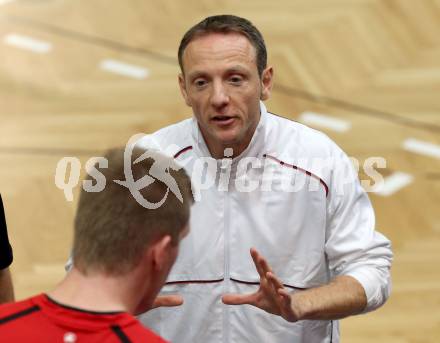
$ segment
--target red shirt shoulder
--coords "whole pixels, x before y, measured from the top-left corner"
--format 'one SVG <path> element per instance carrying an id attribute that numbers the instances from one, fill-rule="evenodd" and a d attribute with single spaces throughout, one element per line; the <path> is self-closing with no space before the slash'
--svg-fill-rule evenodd
<path id="1" fill-rule="evenodd" d="M 167 343 L 164 340 L 150 330 L 142 326 L 138 320 L 127 312 L 112 312 L 106 313 L 81 310 L 57 303 L 44 294 L 42 294 L 19 302 L 0 305 L 0 341 L 15 342 L 31 341 L 38 343 L 59 342 L 67 339 L 93 343 L 103 343 L 136 342 Z"/>
<path id="2" fill-rule="evenodd" d="M 35 299 L 36 299 L 42 296 L 40 295 L 20 301 L 16 302 L 7 303 L 0 305 L 0 324 L 6 316 L 7 317 L 23 311 L 27 310 L 36 306 Z"/>

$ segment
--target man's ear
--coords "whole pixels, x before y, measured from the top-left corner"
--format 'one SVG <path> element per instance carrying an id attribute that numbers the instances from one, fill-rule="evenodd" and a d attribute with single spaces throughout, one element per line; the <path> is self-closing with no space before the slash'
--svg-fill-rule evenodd
<path id="1" fill-rule="evenodd" d="M 265 100 L 269 99 L 271 92 L 273 84 L 273 67 L 269 66 L 263 71 L 261 78 L 261 82 L 262 86 L 260 99 L 264 101 Z"/>
<path id="2" fill-rule="evenodd" d="M 181 93 L 184 99 L 187 106 L 191 107 L 191 103 L 188 96 L 186 88 L 185 79 L 185 78 L 182 72 L 178 76 L 178 80 Z"/>
<path id="3" fill-rule="evenodd" d="M 151 248 L 153 267 L 155 271 L 164 270 L 162 269 L 167 268 L 170 262 L 170 258 L 173 258 L 172 253 L 172 240 L 170 235 L 165 235 L 158 240 L 153 244 Z"/>

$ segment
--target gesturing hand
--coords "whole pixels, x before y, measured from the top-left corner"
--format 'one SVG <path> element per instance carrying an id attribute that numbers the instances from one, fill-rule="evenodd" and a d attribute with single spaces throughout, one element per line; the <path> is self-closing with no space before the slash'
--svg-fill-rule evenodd
<path id="1" fill-rule="evenodd" d="M 269 313 L 280 316 L 290 322 L 294 322 L 298 320 L 299 316 L 292 300 L 292 298 L 282 283 L 274 274 L 266 260 L 259 254 L 255 248 L 251 248 L 250 253 L 260 277 L 260 286 L 257 292 L 249 294 L 227 294 L 222 297 L 223 303 L 230 305 L 240 305 L 247 304 L 255 306 Z"/>
<path id="2" fill-rule="evenodd" d="M 178 295 L 167 295 L 163 296 L 157 296 L 153 303 L 152 308 L 163 307 L 168 307 L 179 306 L 183 304 L 183 300 L 182 296 Z"/>

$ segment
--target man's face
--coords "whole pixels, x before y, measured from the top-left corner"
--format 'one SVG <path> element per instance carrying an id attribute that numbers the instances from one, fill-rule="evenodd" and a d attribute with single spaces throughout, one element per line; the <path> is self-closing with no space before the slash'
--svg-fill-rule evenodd
<path id="1" fill-rule="evenodd" d="M 272 68 L 266 68 L 261 78 L 258 72 L 256 61 L 256 50 L 245 36 L 238 33 L 211 33 L 196 38 L 188 44 L 183 55 L 183 63 L 184 75 L 179 75 L 179 82 L 186 104 L 191 107 L 207 144 L 211 150 L 213 146 L 222 147 L 238 147 L 249 144 L 260 117 L 259 99 L 265 100 L 269 97 L 272 81 Z"/>

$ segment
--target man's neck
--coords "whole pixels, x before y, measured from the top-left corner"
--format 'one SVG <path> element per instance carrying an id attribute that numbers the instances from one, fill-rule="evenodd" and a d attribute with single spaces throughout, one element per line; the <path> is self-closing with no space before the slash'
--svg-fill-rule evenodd
<path id="1" fill-rule="evenodd" d="M 249 146 L 250 140 L 249 141 L 241 142 L 238 144 L 207 144 L 212 157 L 216 159 L 230 158 L 234 158 L 238 156 Z M 232 155 L 228 154 L 228 150 L 226 149 L 231 149 L 232 153 Z"/>
<path id="2" fill-rule="evenodd" d="M 136 298 L 135 291 L 126 276 L 123 278 L 107 276 L 102 274 L 96 274 L 92 276 L 83 275 L 78 269 L 74 268 L 66 275 L 64 280 L 52 291 L 48 293 L 49 297 L 61 304 L 70 306 L 75 308 L 97 312 L 111 312 L 120 311 L 133 313 L 137 305 Z"/>

